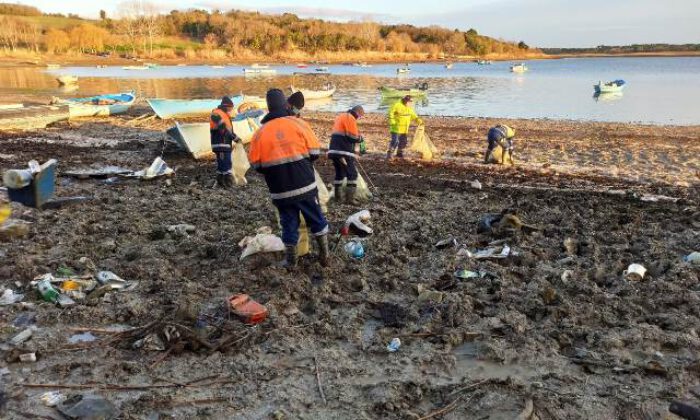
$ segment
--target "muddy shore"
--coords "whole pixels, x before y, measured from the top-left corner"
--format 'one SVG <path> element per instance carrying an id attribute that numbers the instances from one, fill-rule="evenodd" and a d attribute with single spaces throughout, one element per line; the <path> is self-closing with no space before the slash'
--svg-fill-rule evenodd
<path id="1" fill-rule="evenodd" d="M 277 226 L 262 177 L 249 171 L 248 184 L 231 192 L 213 189 L 213 162 L 193 160 L 164 139 L 172 121 L 134 120 L 149 111 L 138 107 L 125 116 L 80 120 L 26 133 L 0 133 L 0 173 L 34 160 L 59 159 L 59 171 L 107 164 L 140 170 L 160 155 L 176 172 L 175 177 L 150 181 L 58 178 L 57 196 L 94 196 L 92 201 L 59 209 L 38 211 L 13 205 L 13 216 L 31 223 L 28 237 L 0 243 L 0 285 L 25 294 L 24 302 L 1 307 L 1 339 L 4 343 L 28 326 L 14 327 L 20 317 L 34 319 L 34 335 L 20 346 L 2 346 L 0 412 L 3 418 L 61 418 L 39 400 L 46 391 L 102 395 L 119 408 L 122 418 L 416 419 L 420 418 L 547 419 L 670 419 L 669 402 L 680 399 L 700 406 L 700 268 L 681 261 L 691 251 L 700 251 L 700 127 L 668 127 L 541 120 L 502 120 L 517 129 L 516 167 L 482 166 L 486 129 L 498 120 L 465 118 L 427 118 L 425 126 L 442 155 L 440 162 L 386 162 L 382 157 L 386 141 L 384 116 L 371 115 L 360 123 L 371 153 L 362 159 L 362 168 L 375 189 L 375 197 L 363 207 L 370 210 L 375 233 L 364 241 L 367 256 L 359 261 L 344 256 L 341 242 L 330 268 L 322 269 L 313 255 L 303 258 L 297 273 L 277 269 L 274 256 L 240 260 L 239 241 L 262 226 Z M 29 283 L 37 275 L 69 269 L 77 274 L 91 273 L 93 266 L 139 283 L 135 289 L 86 299 L 66 309 L 42 301 Z M 269 319 L 256 327 L 245 326 L 224 309 L 227 296 L 245 291 L 269 309 Z M 506 258 L 483 260 L 465 257 L 455 248 L 436 249 L 435 242 L 451 236 L 472 253 L 493 243 L 508 244 L 514 252 Z M 479 219 L 508 208 L 529 227 L 480 234 Z M 134 336 L 114 330 L 149 326 L 164 345 L 137 347 Z M 323 141 L 327 141 L 333 119 L 331 114 L 316 113 L 305 115 Z M 331 203 L 328 218 L 335 233 L 348 215 L 362 207 Z M 630 263 L 643 263 L 648 270 L 642 281 L 626 281 L 621 275 Z M 69 344 L 69 337 L 89 329 L 98 340 L 88 343 Z M 452 275 L 458 267 L 485 274 L 481 278 L 459 279 Z M 332 179 L 332 165 L 323 158 L 316 166 L 326 182 Z M 169 232 L 167 227 L 184 223 L 195 226 L 192 233 Z M 403 342 L 398 352 L 388 353 L 385 346 L 396 336 Z M 18 354 L 36 352 L 37 362 L 18 362 Z M 479 179 L 481 190 L 470 186 Z"/>

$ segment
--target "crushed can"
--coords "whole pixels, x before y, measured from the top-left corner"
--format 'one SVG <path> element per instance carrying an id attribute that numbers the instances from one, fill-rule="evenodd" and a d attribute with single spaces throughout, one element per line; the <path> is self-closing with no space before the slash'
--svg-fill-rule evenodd
<path id="1" fill-rule="evenodd" d="M 264 306 L 250 298 L 247 294 L 237 294 L 230 297 L 228 300 L 231 310 L 235 315 L 242 319 L 244 323 L 252 325 L 263 322 L 267 317 L 268 311 Z"/>

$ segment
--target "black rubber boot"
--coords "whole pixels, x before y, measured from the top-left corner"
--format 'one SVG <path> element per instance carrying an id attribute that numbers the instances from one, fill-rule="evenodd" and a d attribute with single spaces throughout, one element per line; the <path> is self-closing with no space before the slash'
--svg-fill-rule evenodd
<path id="1" fill-rule="evenodd" d="M 346 188 L 341 185 L 334 185 L 334 200 L 338 203 L 343 203 L 345 195 L 345 189 Z"/>
<path id="2" fill-rule="evenodd" d="M 296 245 L 285 245 L 285 259 L 283 263 L 283 267 L 289 270 L 291 270 L 297 267 L 297 256 Z"/>
<path id="3" fill-rule="evenodd" d="M 322 267 L 328 267 L 330 263 L 329 254 L 330 256 L 329 250 L 329 246 L 328 235 L 324 234 L 316 237 L 316 239 L 319 249 L 319 261 Z"/>

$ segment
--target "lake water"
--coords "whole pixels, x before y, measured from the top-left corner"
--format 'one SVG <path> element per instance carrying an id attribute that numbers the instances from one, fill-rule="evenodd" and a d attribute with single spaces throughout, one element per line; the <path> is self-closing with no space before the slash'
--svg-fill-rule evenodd
<path id="1" fill-rule="evenodd" d="M 411 64 L 411 75 L 396 75 L 397 65 L 377 65 L 367 68 L 330 64 L 328 76 L 294 76 L 295 85 L 313 88 L 330 79 L 338 88 L 333 100 L 306 104 L 311 110 L 338 111 L 359 103 L 372 112 L 386 109 L 377 88 L 382 85 L 397 87 L 409 87 L 426 82 L 429 87 L 428 100 L 417 103 L 417 112 L 427 115 L 565 119 L 687 125 L 700 124 L 700 57 L 659 58 L 587 58 L 528 61 L 528 73 L 516 74 L 509 71 L 510 62 L 495 62 L 491 65 L 479 66 L 474 63 L 456 63 L 450 71 L 441 64 Z M 240 92 L 262 96 L 269 87 L 289 88 L 294 72 L 305 71 L 313 74 L 315 68 L 299 69 L 294 66 L 273 66 L 278 72 L 273 76 L 243 76 L 242 67 L 233 65 L 220 68 L 208 66 L 166 66 L 145 70 L 126 70 L 121 67 L 67 67 L 54 70 L 15 68 L 0 69 L 0 93 L 34 93 L 59 96 L 83 96 L 134 89 L 141 97 L 180 98 L 211 98 Z M 600 80 L 606 81 L 622 78 L 628 83 L 623 95 L 593 97 L 593 84 Z M 79 89 L 72 92 L 61 90 L 55 81 L 57 74 L 71 74 L 80 77 Z"/>

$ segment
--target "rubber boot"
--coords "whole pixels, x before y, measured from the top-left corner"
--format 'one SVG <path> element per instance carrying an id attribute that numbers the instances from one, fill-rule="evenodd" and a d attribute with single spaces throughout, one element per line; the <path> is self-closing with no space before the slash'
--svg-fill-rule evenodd
<path id="1" fill-rule="evenodd" d="M 330 263 L 329 258 L 330 253 L 329 252 L 329 246 L 328 235 L 324 234 L 316 237 L 316 239 L 319 249 L 319 261 L 322 267 L 328 267 Z"/>
<path id="2" fill-rule="evenodd" d="M 341 185 L 335 185 L 334 188 L 334 200 L 338 203 L 342 203 L 344 202 L 345 192 L 345 187 Z"/>
<path id="3" fill-rule="evenodd" d="M 294 269 L 297 265 L 297 256 L 296 245 L 285 245 L 285 259 L 283 263 L 283 267 L 289 270 Z"/>
<path id="4" fill-rule="evenodd" d="M 387 152 L 386 157 L 387 160 L 390 160 L 391 159 L 393 154 L 393 150 L 391 149 L 390 148 Z"/>
<path id="5" fill-rule="evenodd" d="M 232 174 L 226 174 L 228 175 L 224 175 L 224 182 L 225 186 L 227 189 L 231 189 L 234 188 L 235 184 L 234 178 Z"/>
<path id="6" fill-rule="evenodd" d="M 357 190 L 357 186 L 348 186 L 346 192 L 345 199 L 345 203 L 348 204 L 354 205 L 358 204 L 358 202 L 355 196 Z"/>

